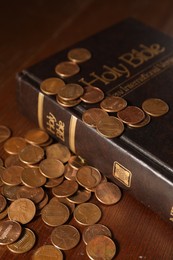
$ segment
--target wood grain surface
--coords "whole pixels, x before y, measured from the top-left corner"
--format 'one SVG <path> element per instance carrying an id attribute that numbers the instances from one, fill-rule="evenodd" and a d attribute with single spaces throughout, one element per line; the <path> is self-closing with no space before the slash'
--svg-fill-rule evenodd
<path id="1" fill-rule="evenodd" d="M 173 36 L 173 1 L 169 0 L 160 1 L 152 0 L 139 1 L 117 0 L 87 0 L 83 1 L 77 0 L 65 0 L 61 1 L 55 0 L 48 1 L 44 0 L 37 0 L 23 1 L 19 0 L 13 1 L 5 0 L 7 1 L 0 1 L 0 125 L 6 125 L 11 128 L 14 136 L 22 136 L 29 129 L 33 128 L 34 124 L 22 115 L 16 102 L 16 73 L 26 67 L 49 56 L 50 55 L 99 31 L 127 17 L 134 17 L 168 34 Z M 100 223 L 104 224 L 109 227 L 112 232 L 114 240 L 117 246 L 116 260 L 125 260 L 169 260 L 173 259 L 173 232 L 172 227 L 149 209 L 133 199 L 128 193 L 124 193 L 120 202 L 112 206 L 105 206 L 97 202 L 93 196 L 92 201 L 98 204 L 102 211 L 102 216 Z M 0 246 L 0 259 L 32 259 L 32 255 L 39 246 L 51 243 L 50 236 L 52 229 L 44 224 L 39 216 L 25 226 L 35 231 L 37 241 L 34 247 L 30 252 L 20 255 L 13 254 L 4 246 Z M 64 252 L 64 259 L 71 260 L 88 259 L 86 254 L 85 245 L 81 239 L 80 243 L 73 249 Z M 72 218 L 69 222 L 79 229 L 82 235 L 83 227 Z M 3 151 L 3 144 L 0 147 L 0 157 L 6 158 L 6 155 Z"/>

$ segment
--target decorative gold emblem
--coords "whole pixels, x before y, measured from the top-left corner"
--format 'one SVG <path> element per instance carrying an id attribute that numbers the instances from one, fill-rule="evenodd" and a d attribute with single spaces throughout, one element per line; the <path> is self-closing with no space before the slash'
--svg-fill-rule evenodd
<path id="1" fill-rule="evenodd" d="M 131 181 L 132 173 L 126 168 L 116 161 L 115 161 L 113 165 L 113 175 L 118 181 L 122 182 L 125 186 L 130 187 L 131 185 Z"/>

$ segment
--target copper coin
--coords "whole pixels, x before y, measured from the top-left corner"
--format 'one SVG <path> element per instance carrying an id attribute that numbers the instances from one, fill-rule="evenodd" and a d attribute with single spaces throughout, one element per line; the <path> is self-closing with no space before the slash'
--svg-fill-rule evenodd
<path id="1" fill-rule="evenodd" d="M 45 193 L 43 198 L 40 202 L 35 205 L 36 206 L 36 210 L 37 212 L 36 213 L 37 215 L 41 213 L 40 210 L 41 212 L 42 208 L 44 208 L 47 204 L 49 200 L 48 194 L 46 193 Z"/>
<path id="2" fill-rule="evenodd" d="M 40 247 L 34 252 L 34 254 L 32 256 L 32 260 L 50 260 L 54 259 L 59 260 L 63 260 L 63 255 L 61 251 L 53 246 L 54 245 L 44 245 Z"/>
<path id="3" fill-rule="evenodd" d="M 4 125 L 0 125 L 0 143 L 1 143 L 7 140 L 11 135 L 11 131 L 8 127 Z"/>
<path id="4" fill-rule="evenodd" d="M 23 228 L 23 231 L 19 239 L 15 242 L 7 246 L 7 247 L 11 252 L 19 254 L 25 253 L 32 249 L 33 245 L 34 246 L 36 239 L 35 235 L 33 231 L 27 228 Z"/>
<path id="5" fill-rule="evenodd" d="M 7 217 L 8 213 L 8 207 L 7 207 L 1 212 L 0 213 L 0 220 L 2 220 Z"/>
<path id="6" fill-rule="evenodd" d="M 27 164 L 35 164 L 39 162 L 43 159 L 44 155 L 44 151 L 43 148 L 42 148 L 38 146 L 32 145 L 27 145 L 25 148 L 20 151 L 19 155 L 19 159 L 23 162 Z"/>
<path id="7" fill-rule="evenodd" d="M 104 259 L 109 260 L 113 259 L 116 253 L 116 246 L 112 239 L 108 237 L 103 235 L 101 235 L 94 237 L 86 246 L 86 251 L 89 258 L 94 260 L 99 259 Z"/>
<path id="8" fill-rule="evenodd" d="M 4 163 L 1 157 L 0 160 L 0 166 L 3 166 L 4 164 Z"/>
<path id="9" fill-rule="evenodd" d="M 110 232 L 109 228 L 102 224 L 95 224 L 90 226 L 89 226 L 84 229 L 82 236 L 84 243 L 87 244 L 96 236 L 100 235 L 104 235 L 110 237 L 112 236 L 111 231 Z"/>
<path id="10" fill-rule="evenodd" d="M 8 209 L 8 215 L 9 219 L 16 221 L 22 224 L 25 224 L 29 222 L 34 218 L 36 211 L 36 209 L 34 203 L 30 200 L 25 198 L 21 198 L 12 202 Z"/>
<path id="11" fill-rule="evenodd" d="M 3 197 L 4 195 L 8 200 L 13 201 L 17 199 L 17 194 L 18 190 L 22 187 L 20 186 L 13 186 L 3 185 L 2 190 Z"/>
<path id="12" fill-rule="evenodd" d="M 0 212 L 1 212 L 6 208 L 7 204 L 6 198 L 2 195 L 0 193 Z"/>
<path id="13" fill-rule="evenodd" d="M 75 208 L 75 204 L 71 202 L 65 197 L 61 198 L 54 197 L 52 198 L 51 199 L 49 203 L 54 203 L 54 201 L 58 201 L 66 205 L 68 208 L 71 214 L 72 213 L 73 213 Z"/>
<path id="14" fill-rule="evenodd" d="M 89 108 L 91 109 L 87 109 L 82 115 L 82 120 L 88 125 L 95 128 L 98 122 L 105 117 L 109 116 L 108 115 L 107 112 L 106 112 L 103 110 L 99 108 Z"/>
<path id="15" fill-rule="evenodd" d="M 44 143 L 48 141 L 49 139 L 49 135 L 44 131 L 38 128 L 33 128 L 35 129 L 32 129 L 28 131 L 27 132 L 24 137 L 26 141 L 32 144 L 39 145 Z"/>
<path id="16" fill-rule="evenodd" d="M 51 145 L 47 147 L 46 148 L 46 154 L 47 158 L 54 158 L 59 160 L 63 162 L 64 163 L 65 163 L 70 159 L 71 153 L 69 149 L 64 145 L 60 143 L 56 143 Z"/>
<path id="17" fill-rule="evenodd" d="M 145 100 L 142 105 L 142 109 L 148 114 L 154 117 L 158 117 L 163 115 L 167 113 L 169 111 L 169 107 L 166 102 L 160 99 L 156 98 L 152 98 Z"/>
<path id="18" fill-rule="evenodd" d="M 75 155 L 73 157 L 72 155 L 68 161 L 68 164 L 73 168 L 76 170 L 77 170 L 82 166 L 86 165 L 87 163 L 82 157 Z"/>
<path id="19" fill-rule="evenodd" d="M 88 49 L 84 48 L 73 48 L 75 49 L 71 49 L 68 53 L 67 55 L 68 59 L 72 61 L 77 63 L 81 63 L 86 61 L 90 59 L 91 57 L 91 53 Z"/>
<path id="20" fill-rule="evenodd" d="M 62 176 L 58 178 L 47 179 L 47 181 L 44 186 L 47 188 L 51 188 L 55 187 L 59 185 L 63 182 L 64 178 L 64 176 Z"/>
<path id="21" fill-rule="evenodd" d="M 48 78 L 41 82 L 40 87 L 41 91 L 46 94 L 49 95 L 54 95 L 58 94 L 59 91 L 61 87 L 62 87 L 66 84 L 65 83 L 62 79 L 53 77 L 52 78 Z"/>
<path id="22" fill-rule="evenodd" d="M 5 167 L 1 166 L 0 167 L 0 187 L 4 185 L 4 183 L 3 183 L 1 178 L 2 174 L 5 169 Z"/>
<path id="23" fill-rule="evenodd" d="M 114 138 L 119 136 L 123 133 L 124 129 L 124 124 L 117 118 L 113 116 L 108 116 L 110 117 L 105 117 L 98 122 L 96 128 L 99 133 L 104 136 L 108 138 Z"/>
<path id="24" fill-rule="evenodd" d="M 27 165 L 22 162 L 21 161 L 19 158 L 19 155 L 17 154 L 12 154 L 8 156 L 5 160 L 5 167 L 7 168 L 14 165 L 25 167 Z"/>
<path id="25" fill-rule="evenodd" d="M 65 86 L 60 89 L 58 95 L 60 99 L 67 101 L 75 100 L 79 98 L 82 94 L 83 95 L 84 90 L 83 87 L 78 84 L 72 83 L 68 83 L 70 84 L 66 84 Z"/>
<path id="26" fill-rule="evenodd" d="M 14 242 L 18 239 L 21 234 L 22 230 L 21 225 L 15 221 L 9 220 L 4 221 L 0 222 L 0 245 L 6 245 L 10 244 Z"/>
<path id="27" fill-rule="evenodd" d="M 98 169 L 95 168 L 91 166 L 84 166 L 80 168 L 79 168 L 76 174 L 76 179 L 79 184 L 84 187 L 91 188 L 95 187 L 96 186 L 100 183 L 101 179 L 101 175 Z"/>
<path id="28" fill-rule="evenodd" d="M 45 193 L 42 187 L 32 188 L 27 187 L 25 186 L 21 186 L 19 190 L 18 188 L 17 195 L 18 200 L 20 198 L 26 198 L 31 200 L 35 203 L 39 203 L 44 197 Z"/>
<path id="29" fill-rule="evenodd" d="M 92 203 L 91 203 L 88 202 L 77 205 L 77 206 L 74 211 L 74 217 L 76 221 L 80 224 L 85 225 L 92 225 L 96 223 L 100 220 L 102 214 L 100 208 L 96 205 Z"/>
<path id="30" fill-rule="evenodd" d="M 100 104 L 101 108 L 106 111 L 109 112 L 117 112 L 123 109 L 127 106 L 127 102 L 124 98 L 116 96 L 111 96 L 107 97 L 103 100 L 102 101 Z"/>
<path id="31" fill-rule="evenodd" d="M 120 200 L 121 196 L 121 191 L 118 186 L 110 182 L 103 182 L 98 185 L 95 190 L 95 195 L 98 200 L 104 204 L 109 205 L 115 204 L 116 203 Z"/>
<path id="32" fill-rule="evenodd" d="M 74 194 L 71 196 L 67 197 L 67 200 L 75 204 L 80 204 L 88 201 L 91 197 L 91 192 L 84 189 L 81 189 L 79 190 Z"/>
<path id="33" fill-rule="evenodd" d="M 73 107 L 78 105 L 81 101 L 81 99 L 71 100 L 66 101 L 59 98 L 58 94 L 56 97 L 57 104 L 58 102 L 61 106 L 66 107 Z"/>
<path id="34" fill-rule="evenodd" d="M 21 175 L 21 179 L 22 183 L 28 187 L 33 188 L 39 187 L 43 186 L 46 182 L 47 178 L 42 175 L 38 167 L 34 167 L 30 168 L 26 168 L 22 171 Z"/>
<path id="35" fill-rule="evenodd" d="M 27 146 L 27 143 L 24 138 L 20 137 L 12 137 L 10 138 L 6 141 L 4 145 L 4 149 L 7 153 L 12 154 L 19 154 L 20 151 Z"/>
<path id="36" fill-rule="evenodd" d="M 102 90 L 96 87 L 90 86 L 88 86 L 84 88 L 84 93 L 80 98 L 83 102 L 88 103 L 94 104 L 100 102 L 102 99 L 103 101 L 104 95 L 104 94 Z"/>
<path id="37" fill-rule="evenodd" d="M 80 234 L 79 232 L 74 226 L 70 225 L 62 225 L 55 228 L 54 229 L 51 234 L 51 241 L 53 245 L 57 248 L 64 250 L 69 250 L 73 248 L 79 243 L 80 239 Z"/>
<path id="38" fill-rule="evenodd" d="M 73 76 L 73 75 L 77 74 L 80 70 L 79 66 L 75 63 L 70 61 L 65 61 L 63 62 L 62 62 L 58 64 L 57 65 L 55 68 L 55 72 L 60 76 L 64 78 Z"/>
<path id="39" fill-rule="evenodd" d="M 47 225 L 55 227 L 63 224 L 69 219 L 70 213 L 70 212 L 67 206 L 64 204 L 58 201 L 57 201 L 53 203 L 49 203 L 42 209 L 41 214 L 42 219 Z"/>
<path id="40" fill-rule="evenodd" d="M 134 106 L 127 106 L 126 108 L 122 110 L 117 113 L 118 118 L 124 122 L 124 123 L 129 124 L 137 124 L 143 120 L 144 120 L 145 116 L 145 114 L 143 110 L 138 107 Z"/>
<path id="41" fill-rule="evenodd" d="M 48 158 L 43 160 L 42 160 L 39 166 L 40 172 L 47 178 L 57 178 L 62 176 L 64 172 L 64 164 L 59 160 L 52 158 Z"/>
<path id="42" fill-rule="evenodd" d="M 65 165 L 64 177 L 68 180 L 73 181 L 71 180 L 75 181 L 76 179 L 76 174 L 77 170 L 73 168 L 68 164 Z"/>
<path id="43" fill-rule="evenodd" d="M 145 118 L 140 122 L 137 124 L 128 124 L 129 127 L 136 128 L 140 128 L 145 126 L 148 125 L 151 120 L 151 119 L 150 115 L 146 114 L 145 113 Z"/>
<path id="44" fill-rule="evenodd" d="M 78 187 L 78 183 L 75 181 L 64 180 L 61 184 L 53 188 L 52 187 L 52 192 L 54 196 L 59 197 L 68 197 L 72 195 L 77 191 Z"/>
<path id="45" fill-rule="evenodd" d="M 11 166 L 7 168 L 3 171 L 3 172 L 1 176 L 1 178 L 4 184 L 11 186 L 16 186 L 20 184 L 21 184 L 21 174 L 24 168 L 20 166 Z"/>

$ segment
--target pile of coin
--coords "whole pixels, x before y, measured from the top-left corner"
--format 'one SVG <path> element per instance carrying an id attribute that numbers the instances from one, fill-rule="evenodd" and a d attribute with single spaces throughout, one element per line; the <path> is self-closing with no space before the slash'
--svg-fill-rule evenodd
<path id="1" fill-rule="evenodd" d="M 79 242 L 81 237 L 86 245 L 86 253 L 90 259 L 101 258 L 112 259 L 116 253 L 116 245 L 112 238 L 111 231 L 105 226 L 99 223 L 103 213 L 98 205 L 89 200 L 94 194 L 98 202 L 107 205 L 112 205 L 118 202 L 121 198 L 121 191 L 118 186 L 110 182 L 95 168 L 91 166 L 82 158 L 74 154 L 64 145 L 57 142 L 55 144 L 46 132 L 37 128 L 29 130 L 23 137 L 18 137 L 10 136 L 11 132 L 8 127 L 0 126 L 0 137 L 1 143 L 4 142 L 3 146 L 7 156 L 4 160 L 0 157 L 0 184 L 1 188 L 0 201 L 0 245 L 6 245 L 11 252 L 20 254 L 29 251 L 34 246 L 36 239 L 35 232 L 25 226 L 36 217 L 40 216 L 42 220 L 46 225 L 54 228 L 51 234 L 51 239 L 52 245 L 45 245 L 37 249 L 33 254 L 33 259 L 38 259 L 39 255 L 44 255 L 45 250 L 50 250 L 54 256 L 57 255 L 63 260 L 63 255 L 61 250 L 69 250 L 76 246 Z M 86 226 L 82 235 L 77 228 L 68 223 L 72 215 L 78 225 Z"/>

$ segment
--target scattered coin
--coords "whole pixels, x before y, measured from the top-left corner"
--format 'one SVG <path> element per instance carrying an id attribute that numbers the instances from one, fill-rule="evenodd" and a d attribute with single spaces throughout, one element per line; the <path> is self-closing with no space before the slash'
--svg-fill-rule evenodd
<path id="1" fill-rule="evenodd" d="M 74 48 L 76 49 L 71 49 L 68 53 L 67 55 L 68 59 L 72 61 L 77 63 L 81 63 L 86 61 L 90 59 L 91 57 L 91 52 L 85 48 Z"/>
<path id="2" fill-rule="evenodd" d="M 141 122 L 145 118 L 145 114 L 143 110 L 136 106 L 127 106 L 126 108 L 118 112 L 117 113 L 117 117 L 125 123 L 128 124 L 137 124 Z"/>
<path id="3" fill-rule="evenodd" d="M 32 257 L 32 260 L 53 260 L 51 259 L 63 260 L 63 255 L 61 251 L 53 246 L 54 245 L 44 245 L 40 247 L 34 252 L 34 253 Z"/>
<path id="4" fill-rule="evenodd" d="M 21 184 L 21 174 L 24 168 L 20 166 L 11 166 L 9 167 L 4 169 L 3 173 L 2 171 L 1 180 L 2 180 L 4 184 L 11 186 L 16 186 L 20 184 Z"/>
<path id="5" fill-rule="evenodd" d="M 3 166 L 4 164 L 2 158 L 0 158 L 0 166 Z"/>
<path id="6" fill-rule="evenodd" d="M 7 247 L 11 252 L 19 254 L 25 253 L 32 249 L 33 245 L 34 246 L 36 239 L 35 235 L 33 231 L 27 228 L 23 228 L 23 231 L 19 239 L 15 242 L 9 245 L 7 245 Z"/>
<path id="7" fill-rule="evenodd" d="M 66 84 L 65 83 L 62 79 L 58 78 L 54 78 L 56 77 L 52 78 L 48 78 L 41 82 L 40 87 L 41 91 L 46 94 L 49 95 L 54 95 L 58 94 L 59 91 L 61 87 L 62 87 Z"/>
<path id="8" fill-rule="evenodd" d="M 84 166 L 80 167 L 76 174 L 76 179 L 79 184 L 83 187 L 91 188 L 95 187 L 100 183 L 101 179 L 101 175 L 99 171 L 95 168 L 90 166 Z"/>
<path id="9" fill-rule="evenodd" d="M 123 109 L 127 106 L 127 102 L 124 98 L 116 96 L 112 96 L 114 95 L 107 97 L 103 100 L 102 101 L 100 104 L 101 108 L 106 111 L 109 112 L 117 112 Z"/>
<path id="10" fill-rule="evenodd" d="M 19 154 L 20 151 L 27 146 L 27 143 L 24 138 L 20 137 L 12 137 L 10 138 L 6 141 L 4 145 L 4 149 L 7 153 L 12 154 Z"/>
<path id="11" fill-rule="evenodd" d="M 3 183 L 1 178 L 2 174 L 5 169 L 5 167 L 1 166 L 0 167 L 0 187 L 4 185 L 4 183 Z"/>
<path id="12" fill-rule="evenodd" d="M 71 214 L 72 213 L 73 213 L 75 208 L 75 204 L 71 202 L 65 197 L 61 198 L 54 197 L 48 202 L 50 203 L 54 203 L 54 201 L 58 201 L 66 205 L 68 208 Z"/>
<path id="13" fill-rule="evenodd" d="M 36 209 L 34 203 L 30 200 L 25 198 L 21 198 L 16 200 L 11 203 L 8 209 L 8 216 L 10 220 L 13 220 L 18 222 L 22 224 L 25 224 L 31 221 L 35 215 L 36 211 Z"/>
<path id="14" fill-rule="evenodd" d="M 60 176 L 62 177 L 56 178 L 47 179 L 47 181 L 44 186 L 47 188 L 52 188 L 57 186 L 63 182 L 64 178 L 64 176 Z"/>
<path id="15" fill-rule="evenodd" d="M 7 217 L 8 213 L 8 207 L 7 207 L 1 212 L 0 213 L 0 220 L 2 220 Z"/>
<path id="16" fill-rule="evenodd" d="M 34 188 L 43 186 L 45 184 L 47 179 L 42 175 L 38 167 L 34 167 L 30 168 L 26 168 L 24 169 L 23 170 L 21 174 L 21 182 L 26 186 L 30 188 Z"/>
<path id="17" fill-rule="evenodd" d="M 117 185 L 113 183 L 109 182 L 103 182 L 98 185 L 97 186 L 95 190 L 95 195 L 98 200 L 104 204 L 109 205 L 111 205 L 116 203 L 120 200 L 121 196 L 121 191 Z"/>
<path id="18" fill-rule="evenodd" d="M 87 226 L 84 230 L 82 236 L 84 243 L 87 244 L 96 236 L 100 235 L 104 235 L 110 237 L 112 236 L 111 231 L 110 232 L 109 228 L 102 224 L 95 224 L 93 225 Z"/>
<path id="19" fill-rule="evenodd" d="M 90 240 L 86 246 L 86 251 L 89 258 L 94 260 L 99 259 L 105 259 L 109 260 L 113 259 L 116 253 L 116 246 L 112 239 L 108 237 L 103 235 L 99 235 L 99 236 L 94 237 L 91 241 Z"/>
<path id="20" fill-rule="evenodd" d="M 64 172 L 64 165 L 60 160 L 52 158 L 49 158 L 42 160 L 39 166 L 39 169 L 42 174 L 47 178 L 57 178 L 62 176 Z"/>
<path id="21" fill-rule="evenodd" d="M 35 205 L 36 207 L 36 215 L 40 215 L 42 213 L 40 211 L 46 206 L 49 200 L 49 198 L 47 194 L 46 192 L 43 198 L 40 202 Z"/>
<path id="22" fill-rule="evenodd" d="M 40 146 L 33 145 L 29 144 L 31 145 L 27 145 L 24 149 L 22 149 L 19 154 L 19 159 L 23 162 L 27 164 L 35 164 L 39 162 L 43 159 L 44 156 L 44 152 L 43 148 L 39 147 Z"/>
<path id="23" fill-rule="evenodd" d="M 12 243 L 16 241 L 19 237 L 21 235 L 22 229 L 21 225 L 18 222 L 10 220 L 7 220 L 0 222 L 0 245 L 7 245 Z"/>
<path id="24" fill-rule="evenodd" d="M 9 201 L 13 201 L 17 199 L 17 194 L 18 190 L 22 187 L 20 186 L 13 186 L 3 185 L 2 188 L 1 192 Z"/>
<path id="25" fill-rule="evenodd" d="M 104 94 L 102 90 L 96 87 L 90 86 L 88 86 L 84 88 L 84 93 L 80 98 L 83 102 L 93 104 L 100 102 L 102 99 L 103 101 L 104 95 Z"/>
<path id="26" fill-rule="evenodd" d="M 123 133 L 124 129 L 124 125 L 117 117 L 111 116 L 107 116 L 109 117 L 105 117 L 98 122 L 96 128 L 99 133 L 108 138 L 114 138 L 119 136 Z"/>
<path id="27" fill-rule="evenodd" d="M 64 180 L 61 184 L 53 188 L 52 187 L 52 192 L 55 197 L 68 197 L 74 194 L 78 189 L 78 183 L 75 181 Z"/>
<path id="28" fill-rule="evenodd" d="M 75 181 L 76 179 L 76 174 L 77 170 L 73 168 L 68 164 L 65 165 L 64 177 L 68 180 L 73 181 L 71 180 Z"/>
<path id="29" fill-rule="evenodd" d="M 0 125 L 0 143 L 1 143 L 7 140 L 11 135 L 11 131 L 8 127 L 4 125 Z"/>
<path id="30" fill-rule="evenodd" d="M 107 112 L 106 112 L 103 110 L 99 108 L 92 108 L 85 110 L 85 111 L 82 115 L 82 120 L 88 125 L 95 128 L 96 127 L 98 122 L 105 117 L 109 116 L 108 115 Z"/>
<path id="31" fill-rule="evenodd" d="M 69 250 L 73 248 L 79 243 L 80 239 L 80 234 L 79 232 L 74 226 L 70 225 L 62 225 L 55 228 L 54 229 L 51 234 L 51 241 L 53 245 L 57 248 L 64 250 Z"/>
<path id="32" fill-rule="evenodd" d="M 17 154 L 13 154 L 9 155 L 5 160 L 5 164 L 4 162 L 6 168 L 7 168 L 11 166 L 16 165 L 24 167 L 27 167 L 25 166 L 27 165 L 20 161 L 22 160 L 19 159 L 19 155 Z"/>
<path id="33" fill-rule="evenodd" d="M 0 213 L 6 208 L 7 204 L 6 198 L 2 195 L 0 193 Z"/>
<path id="34" fill-rule="evenodd" d="M 44 197 L 45 193 L 42 187 L 32 188 L 30 188 L 26 186 L 21 186 L 20 189 L 17 190 L 17 194 L 16 194 L 18 199 L 23 198 L 25 198 L 31 200 L 35 203 L 39 203 Z"/>
<path id="35" fill-rule="evenodd" d="M 62 62 L 58 64 L 57 65 L 55 68 L 55 72 L 60 76 L 64 78 L 70 77 L 78 73 L 80 70 L 79 66 L 75 63 L 70 61 L 66 61 Z"/>
<path id="36" fill-rule="evenodd" d="M 88 201 L 91 197 L 91 192 L 84 189 L 81 189 L 79 190 L 74 194 L 71 196 L 67 197 L 67 200 L 71 202 L 76 204 L 80 204 Z"/>
<path id="37" fill-rule="evenodd" d="M 32 129 L 28 131 L 27 132 L 24 137 L 27 142 L 35 145 L 39 145 L 44 143 L 48 141 L 49 139 L 49 135 L 44 131 L 39 128 L 36 128 Z"/>
<path id="38" fill-rule="evenodd" d="M 101 212 L 100 208 L 96 205 L 92 203 L 87 202 L 77 205 L 77 206 L 74 211 L 74 217 L 76 221 L 80 224 L 85 225 L 92 225 L 96 223 L 100 220 L 101 216 Z"/>
<path id="39" fill-rule="evenodd" d="M 82 166 L 86 165 L 87 163 L 82 157 L 75 155 L 74 155 L 70 157 L 68 161 L 68 164 L 73 168 L 76 170 L 77 170 Z"/>
<path id="40" fill-rule="evenodd" d="M 148 114 L 154 117 L 158 117 L 163 115 L 167 113 L 169 111 L 169 107 L 166 102 L 160 99 L 156 98 L 152 98 L 145 100 L 142 105 L 142 109 Z"/>
<path id="41" fill-rule="evenodd" d="M 70 101 L 78 99 L 82 95 L 84 91 L 83 87 L 78 84 L 73 83 L 69 83 L 69 84 L 64 85 L 64 87 L 62 87 L 59 91 L 58 95 L 61 100 L 66 101 Z"/>
<path id="42" fill-rule="evenodd" d="M 47 147 L 46 148 L 46 154 L 47 158 L 54 158 L 59 160 L 63 162 L 64 163 L 65 163 L 70 159 L 71 153 L 69 149 L 64 145 L 60 143 L 56 143 L 51 145 Z"/>

